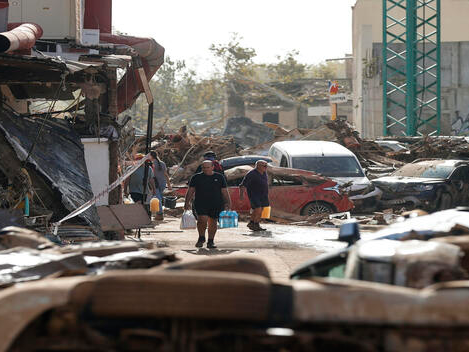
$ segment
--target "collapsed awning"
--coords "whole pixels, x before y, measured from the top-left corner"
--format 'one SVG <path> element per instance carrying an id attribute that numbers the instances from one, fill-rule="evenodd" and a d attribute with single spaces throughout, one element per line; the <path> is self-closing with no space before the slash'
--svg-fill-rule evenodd
<path id="1" fill-rule="evenodd" d="M 30 56 L 0 54 L 0 85 L 7 85 L 16 99 L 48 99 L 71 100 L 75 99 L 71 93 L 78 89 L 84 84 L 89 83 L 91 77 L 94 84 L 107 83 L 106 64 L 101 62 L 85 63 L 83 62 L 63 61 L 57 58 L 47 57 L 42 58 Z"/>

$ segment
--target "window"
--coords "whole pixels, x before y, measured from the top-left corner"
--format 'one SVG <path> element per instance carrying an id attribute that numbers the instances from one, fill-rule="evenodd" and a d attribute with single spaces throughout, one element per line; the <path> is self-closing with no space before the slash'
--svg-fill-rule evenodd
<path id="1" fill-rule="evenodd" d="M 294 168 L 312 171 L 328 177 L 364 177 L 362 170 L 357 161 L 354 157 L 294 157 L 292 160 L 292 167 Z"/>
<path id="2" fill-rule="evenodd" d="M 396 171 L 391 175 L 396 176 L 413 177 L 434 178 L 448 178 L 453 171 L 455 166 L 450 165 L 446 165 L 441 162 L 435 163 L 431 163 L 421 162 L 423 163 L 406 164 L 400 169 Z"/>
<path id="3" fill-rule="evenodd" d="M 268 122 L 278 124 L 279 122 L 279 113 L 274 113 L 268 112 L 270 113 L 264 113 L 263 116 L 263 122 Z"/>
<path id="4" fill-rule="evenodd" d="M 288 167 L 288 165 L 287 160 L 285 156 L 282 156 L 280 164 L 280 167 Z"/>

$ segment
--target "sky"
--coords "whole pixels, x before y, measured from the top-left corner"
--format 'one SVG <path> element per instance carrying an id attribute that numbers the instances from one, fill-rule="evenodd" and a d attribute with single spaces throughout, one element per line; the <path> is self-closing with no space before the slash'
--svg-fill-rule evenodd
<path id="1" fill-rule="evenodd" d="M 115 29 L 133 36 L 152 37 L 165 48 L 167 56 L 174 60 L 185 60 L 188 66 L 195 69 L 201 74 L 206 74 L 212 71 L 215 60 L 209 50 L 211 44 L 223 44 L 228 43 L 233 32 L 242 36 L 241 46 L 255 48 L 257 54 L 255 63 L 275 63 L 277 54 L 283 57 L 290 51 L 299 50 L 298 60 L 303 63 L 316 64 L 331 58 L 339 58 L 352 51 L 352 15 L 351 6 L 355 5 L 356 0 L 178 0 L 161 1 L 157 0 L 113 0 L 113 25 Z"/>

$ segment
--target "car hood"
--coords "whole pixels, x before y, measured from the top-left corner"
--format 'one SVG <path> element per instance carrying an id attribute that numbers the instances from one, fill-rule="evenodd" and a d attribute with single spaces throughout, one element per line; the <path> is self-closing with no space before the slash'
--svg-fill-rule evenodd
<path id="1" fill-rule="evenodd" d="M 446 179 L 440 178 L 423 178 L 415 177 L 393 176 L 385 176 L 387 177 L 383 177 L 373 180 L 372 182 L 377 185 L 394 184 L 398 183 L 407 184 L 420 184 L 418 183 L 431 184 L 444 183 Z"/>
<path id="2" fill-rule="evenodd" d="M 330 177 L 340 185 L 352 182 L 350 189 L 351 190 L 353 191 L 360 190 L 364 189 L 370 186 L 371 183 L 367 177 Z"/>

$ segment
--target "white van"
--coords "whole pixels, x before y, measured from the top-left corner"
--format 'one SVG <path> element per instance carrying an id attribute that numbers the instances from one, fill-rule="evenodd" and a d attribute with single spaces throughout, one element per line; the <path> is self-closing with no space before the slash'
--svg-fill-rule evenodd
<path id="1" fill-rule="evenodd" d="M 366 176 L 356 156 L 348 149 L 337 143 L 325 141 L 284 141 L 274 143 L 271 147 L 268 154 L 272 159 L 272 164 L 276 166 L 300 169 L 311 171 L 321 174 L 334 180 L 340 184 L 351 182 L 352 185 L 349 191 L 349 198 L 354 201 L 357 210 L 362 210 L 375 207 L 382 194 L 381 190 L 375 188 Z"/>

